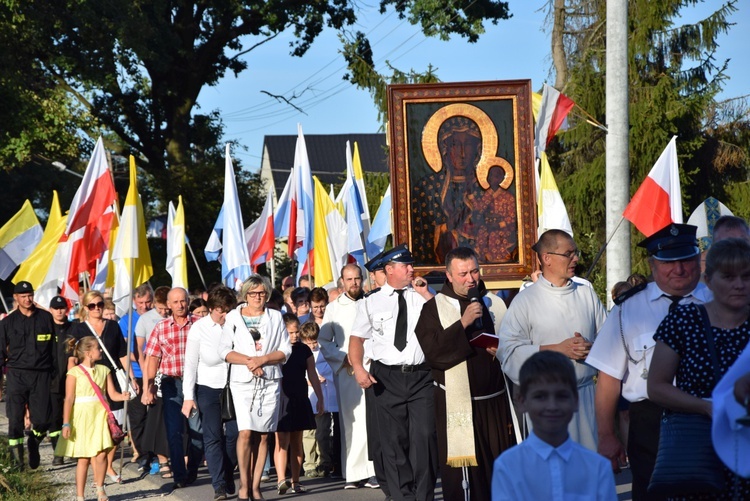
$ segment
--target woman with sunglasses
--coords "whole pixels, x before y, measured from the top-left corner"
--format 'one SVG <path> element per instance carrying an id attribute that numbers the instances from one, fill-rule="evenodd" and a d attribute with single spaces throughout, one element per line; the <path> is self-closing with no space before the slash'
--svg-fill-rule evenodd
<path id="1" fill-rule="evenodd" d="M 116 363 L 114 368 L 104 352 L 101 358 L 96 363 L 107 367 L 113 374 L 117 368 L 123 368 L 127 366 L 127 344 L 117 322 L 112 320 L 104 319 L 104 311 L 105 301 L 101 293 L 92 289 L 83 295 L 81 302 L 81 322 L 74 324 L 71 330 L 71 334 L 76 340 L 88 336 L 95 335 Z M 113 462 L 115 458 L 117 447 L 115 446 L 107 453 L 107 475 L 112 482 L 121 483 L 122 479 L 113 468 Z M 123 402 L 111 402 L 111 408 L 121 425 L 124 424 Z M 129 372 L 129 377 L 135 390 L 139 391 L 131 366 Z M 68 360 L 68 370 L 79 363 L 73 355 Z M 118 392 L 128 391 L 119 387 L 114 377 Z"/>
<path id="2" fill-rule="evenodd" d="M 267 435 L 276 431 L 279 417 L 280 383 L 282 375 L 281 367 L 291 353 L 291 344 L 280 312 L 266 307 L 266 301 L 271 295 L 271 286 L 267 279 L 254 274 L 243 283 L 239 296 L 240 304 L 227 314 L 219 347 L 219 355 L 231 365 L 230 385 L 234 402 L 239 434 L 237 442 L 237 457 L 240 475 L 239 500 L 263 499 L 260 489 L 261 478 L 268 451 Z"/>

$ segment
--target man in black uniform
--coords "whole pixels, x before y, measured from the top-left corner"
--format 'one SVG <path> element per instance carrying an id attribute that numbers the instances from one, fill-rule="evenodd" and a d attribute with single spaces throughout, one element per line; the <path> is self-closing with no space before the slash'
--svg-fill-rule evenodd
<path id="1" fill-rule="evenodd" d="M 56 349 L 55 347 L 56 369 L 52 377 L 50 392 L 50 429 L 49 434 L 54 450 L 61 432 L 63 420 L 63 406 L 65 391 L 68 355 L 66 342 L 68 338 L 71 325 L 67 317 L 68 305 L 65 299 L 60 296 L 54 296 L 50 302 L 49 310 L 52 315 L 54 323 Z M 64 465 L 64 457 L 55 455 L 53 459 L 53 465 Z"/>
<path id="2" fill-rule="evenodd" d="M 35 470 L 39 465 L 39 442 L 49 428 L 50 412 L 50 384 L 55 365 L 55 333 L 53 317 L 49 312 L 36 308 L 33 300 L 34 292 L 30 282 L 22 281 L 14 286 L 14 295 L 18 308 L 0 322 L 0 365 L 7 367 L 6 402 L 6 410 L 8 421 L 8 438 L 13 462 L 17 468 L 23 469 L 24 415 L 27 404 L 31 423 L 31 429 L 28 435 L 29 467 Z"/>

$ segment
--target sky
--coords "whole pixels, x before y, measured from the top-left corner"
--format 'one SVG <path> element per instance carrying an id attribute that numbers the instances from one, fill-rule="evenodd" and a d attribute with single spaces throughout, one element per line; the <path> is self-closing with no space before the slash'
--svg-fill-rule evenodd
<path id="1" fill-rule="evenodd" d="M 232 154 L 250 171 L 257 171 L 260 165 L 264 135 L 295 135 L 298 122 L 306 134 L 377 133 L 380 127 L 375 107 L 368 91 L 356 88 L 342 78 L 346 72 L 337 34 L 331 29 L 323 31 L 303 58 L 289 56 L 289 43 L 295 39 L 292 32 L 285 33 L 245 55 L 249 68 L 236 77 L 230 72 L 215 87 L 204 87 L 198 99 L 201 114 L 218 109 L 225 124 L 225 140 L 238 140 L 241 147 L 233 149 Z M 400 20 L 392 9 L 381 15 L 374 0 L 357 3 L 364 9 L 358 15 L 357 29 L 366 33 L 372 45 L 377 71 L 388 75 L 385 60 L 402 71 L 414 70 L 423 73 L 431 63 L 442 82 L 531 79 L 533 90 L 539 90 L 544 82 L 552 84 L 549 32 L 545 26 L 544 0 L 509 0 L 512 19 L 485 24 L 486 32 L 474 45 L 459 37 L 446 41 L 426 37 L 406 20 Z M 750 94 L 750 52 L 743 36 L 750 28 L 750 1 L 740 0 L 737 10 L 729 20 L 737 24 L 718 39 L 717 65 L 729 58 L 729 78 L 719 99 Z M 719 3 L 710 1 L 703 5 L 685 10 L 683 20 L 688 23 L 701 18 Z M 293 101 L 305 114 L 266 95 L 262 91 L 291 98 L 297 96 Z"/>

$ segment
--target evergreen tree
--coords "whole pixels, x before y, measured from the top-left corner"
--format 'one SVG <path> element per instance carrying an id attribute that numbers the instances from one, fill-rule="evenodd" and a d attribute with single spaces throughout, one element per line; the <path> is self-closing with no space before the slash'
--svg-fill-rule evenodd
<path id="1" fill-rule="evenodd" d="M 716 37 L 730 29 L 728 17 L 736 8 L 736 0 L 727 1 L 706 18 L 692 24 L 676 24 L 683 9 L 699 4 L 698 0 L 665 0 L 657 2 L 646 0 L 630 0 L 628 28 L 631 194 L 637 189 L 673 135 L 677 135 L 684 209 L 688 211 L 710 195 L 719 198 L 727 194 L 714 179 L 722 171 L 738 176 L 738 156 L 722 168 L 719 149 L 706 130 L 706 111 L 715 108 L 715 98 L 726 75 L 727 62 L 715 62 Z M 589 260 L 606 239 L 605 230 L 605 133 L 585 122 L 585 117 L 573 115 L 572 126 L 550 149 L 550 164 L 558 169 L 556 176 L 576 234 L 582 235 Z M 606 0 L 571 0 L 566 3 L 563 15 L 553 10 L 553 20 L 564 23 L 562 30 L 553 28 L 556 38 L 552 44 L 564 47 L 564 70 L 569 78 L 564 84 L 564 92 L 601 123 L 606 124 L 605 107 L 605 78 L 606 74 L 605 41 Z M 635 271 L 648 271 L 642 250 L 633 248 Z M 593 278 L 603 285 L 605 264 L 600 262 Z M 633 244 L 644 237 L 633 228 Z"/>

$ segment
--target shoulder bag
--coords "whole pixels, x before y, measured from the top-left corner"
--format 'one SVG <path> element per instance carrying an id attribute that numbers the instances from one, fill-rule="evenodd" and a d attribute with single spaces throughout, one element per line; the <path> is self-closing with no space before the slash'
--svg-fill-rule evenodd
<path id="1" fill-rule="evenodd" d="M 221 393 L 220 398 L 221 417 L 223 421 L 231 421 L 236 419 L 236 415 L 230 385 L 230 380 L 232 364 L 228 362 L 228 367 L 226 383 Z M 236 334 L 236 326 L 234 326 L 234 331 Z"/>
<path id="2" fill-rule="evenodd" d="M 724 488 L 724 468 L 714 449 L 711 434 L 712 421 L 710 417 L 700 414 L 671 412 L 666 409 L 661 423 L 657 457 L 654 470 L 648 488 L 648 494 L 675 496 L 718 493 Z M 716 382 L 720 380 L 719 363 L 709 318 L 704 305 L 698 305 L 705 327 L 705 334 L 711 358 Z"/>
<path id="3" fill-rule="evenodd" d="M 123 441 L 125 434 L 122 429 L 116 418 L 112 412 L 98 385 L 94 381 L 88 371 L 83 367 L 79 366 L 79 367 L 87 377 L 91 385 L 107 413 L 107 421 L 112 440 L 115 445 L 119 445 Z"/>
<path id="4" fill-rule="evenodd" d="M 130 395 L 129 400 L 133 400 L 138 395 L 134 388 L 130 383 L 128 376 L 123 369 L 117 365 L 105 346 L 101 338 L 90 324 L 86 320 L 86 325 L 87 325 L 98 342 L 102 350 L 109 360 L 114 369 L 114 373 L 118 383 L 119 389 L 123 392 L 128 391 Z"/>

